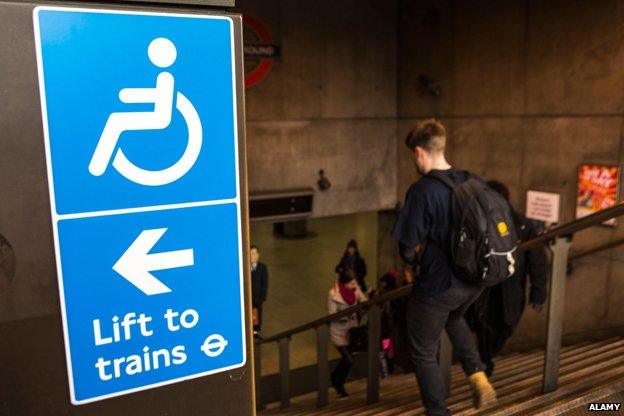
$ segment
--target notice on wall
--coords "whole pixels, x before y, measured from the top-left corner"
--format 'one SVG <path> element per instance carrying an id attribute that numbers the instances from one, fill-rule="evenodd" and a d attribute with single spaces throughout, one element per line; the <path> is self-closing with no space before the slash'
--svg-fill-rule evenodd
<path id="1" fill-rule="evenodd" d="M 576 209 L 576 219 L 581 218 L 592 214 L 598 211 L 612 207 L 615 205 L 618 199 L 619 181 L 619 166 L 596 165 L 584 164 L 579 167 L 578 186 Z M 603 224 L 614 226 L 616 225 L 616 219 L 610 219 Z"/>
<path id="2" fill-rule="evenodd" d="M 548 223 L 559 223 L 560 205 L 560 194 L 556 193 L 543 192 L 530 190 L 527 193 L 526 216 L 531 219 L 541 221 Z"/>

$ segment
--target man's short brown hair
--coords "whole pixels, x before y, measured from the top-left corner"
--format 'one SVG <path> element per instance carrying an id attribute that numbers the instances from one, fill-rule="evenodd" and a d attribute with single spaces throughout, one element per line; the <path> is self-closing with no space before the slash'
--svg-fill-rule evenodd
<path id="1" fill-rule="evenodd" d="M 429 119 L 418 122 L 414 129 L 408 134 L 405 140 L 406 146 L 413 150 L 417 147 L 420 147 L 430 153 L 440 152 L 444 151 L 446 142 L 446 131 L 444 126 L 438 121 L 434 119 Z"/>

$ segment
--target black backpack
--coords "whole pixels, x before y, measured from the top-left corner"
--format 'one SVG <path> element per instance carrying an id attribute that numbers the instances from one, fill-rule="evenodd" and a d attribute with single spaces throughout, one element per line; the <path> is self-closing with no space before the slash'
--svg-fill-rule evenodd
<path id="1" fill-rule="evenodd" d="M 514 274 L 518 263 L 518 240 L 510 205 L 502 196 L 490 188 L 478 177 L 466 172 L 467 180 L 458 182 L 441 172 L 432 171 L 427 176 L 440 180 L 453 190 L 452 202 L 451 253 L 456 276 L 472 285 L 489 287 L 500 283 Z"/>

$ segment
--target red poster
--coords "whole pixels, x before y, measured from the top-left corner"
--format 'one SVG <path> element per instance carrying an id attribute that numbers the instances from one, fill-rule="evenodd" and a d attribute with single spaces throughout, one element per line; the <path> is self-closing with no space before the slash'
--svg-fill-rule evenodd
<path id="1" fill-rule="evenodd" d="M 580 165 L 578 180 L 578 190 L 576 208 L 576 219 L 581 218 L 607 208 L 614 206 L 618 200 L 619 180 L 619 166 L 591 165 Z M 603 224 L 615 226 L 617 221 L 612 219 Z"/>

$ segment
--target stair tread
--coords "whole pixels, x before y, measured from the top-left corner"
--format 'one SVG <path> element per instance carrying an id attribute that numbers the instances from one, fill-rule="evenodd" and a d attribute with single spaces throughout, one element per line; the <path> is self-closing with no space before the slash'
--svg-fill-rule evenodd
<path id="1" fill-rule="evenodd" d="M 511 354 L 495 359 L 497 366 L 497 372 L 505 369 L 512 365 L 517 367 L 519 358 L 524 362 L 529 361 L 540 366 L 543 360 L 543 351 L 537 350 L 522 354 Z M 417 396 L 409 395 L 414 400 L 406 399 L 410 401 L 418 400 L 419 398 L 413 374 L 402 374 L 404 375 L 391 377 L 390 380 L 395 380 L 394 382 L 386 380 L 382 380 L 381 391 L 386 392 L 391 391 L 394 384 L 401 384 L 405 385 L 404 389 L 410 390 L 418 395 Z M 307 401 L 307 406 L 296 411 L 290 410 L 287 414 L 294 416 L 306 413 L 310 411 L 318 411 L 316 407 L 316 392 L 293 399 L 292 401 L 293 405 L 300 402 Z M 584 343 L 572 346 L 562 348 L 562 358 L 579 350 L 585 350 L 589 348 L 601 347 L 608 342 L 601 341 L 596 343 Z M 365 400 L 366 380 L 359 380 L 348 385 L 349 391 L 354 390 L 353 398 Z M 452 380 L 452 386 L 465 383 L 465 379 L 459 365 L 455 365 Z M 332 404 L 332 414 L 341 410 L 342 407 L 353 408 L 349 401 L 341 400 Z M 385 394 L 384 399 L 388 399 L 389 395 Z M 494 379 L 500 376 L 495 375 Z M 398 391 L 399 394 L 403 392 Z"/>
<path id="2" fill-rule="evenodd" d="M 567 400 L 571 394 L 584 394 L 588 391 L 611 381 L 611 378 L 624 376 L 624 338 L 614 338 L 592 343 L 583 343 L 562 348 L 559 384 L 561 388 L 547 395 L 540 395 L 543 358 L 544 352 L 539 350 L 507 355 L 495 360 L 496 370 L 492 382 L 499 393 L 499 399 L 496 405 L 489 409 L 477 410 L 472 408 L 471 392 L 459 365 L 454 365 L 452 373 L 452 393 L 446 403 L 454 414 L 465 416 L 476 414 L 507 414 L 514 409 L 529 409 L 552 406 L 552 400 Z M 272 404 L 269 409 L 261 412 L 262 416 L 284 415 L 295 416 L 372 416 L 417 415 L 424 414 L 415 377 L 411 374 L 397 374 L 380 381 L 380 402 L 366 406 L 366 379 L 358 380 L 348 383 L 346 387 L 352 396 L 340 400 L 331 389 L 329 396 L 330 403 L 322 409 L 316 408 L 316 392 L 292 398 L 289 409 L 279 409 L 279 404 Z"/>

